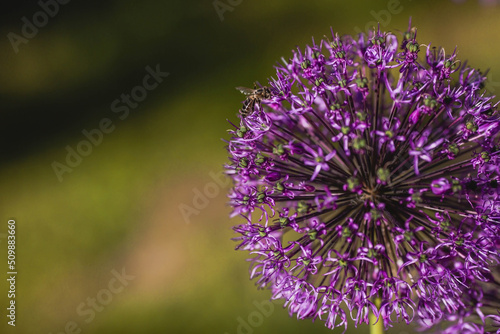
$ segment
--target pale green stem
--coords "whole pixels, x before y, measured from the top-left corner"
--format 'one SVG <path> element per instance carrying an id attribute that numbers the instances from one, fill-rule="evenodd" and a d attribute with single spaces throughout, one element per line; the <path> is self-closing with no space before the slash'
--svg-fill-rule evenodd
<path id="1" fill-rule="evenodd" d="M 370 314 L 370 324 L 371 322 L 370 329 L 370 334 L 384 334 L 384 331 L 383 322 L 380 318 L 379 321 L 375 324 L 373 325 L 374 322 L 378 320 L 377 319 L 374 314 Z"/>
<path id="2" fill-rule="evenodd" d="M 377 317 L 372 313 L 371 312 L 369 316 L 370 322 L 370 334 L 384 334 L 384 330 L 383 323 L 382 319 L 379 318 L 377 323 L 375 324 L 376 320 L 377 322 Z M 375 300 L 375 304 L 379 309 L 381 302 L 380 297 Z"/>

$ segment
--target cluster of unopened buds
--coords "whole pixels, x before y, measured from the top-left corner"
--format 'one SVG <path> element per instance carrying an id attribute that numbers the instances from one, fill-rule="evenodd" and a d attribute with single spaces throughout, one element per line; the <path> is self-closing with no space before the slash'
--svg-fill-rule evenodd
<path id="1" fill-rule="evenodd" d="M 402 321 L 445 333 L 500 333 L 500 194 L 499 115 L 497 105 L 484 89 L 485 75 L 457 59 L 456 51 L 448 55 L 443 49 L 418 43 L 416 30 L 410 26 L 399 41 L 395 34 L 375 30 L 355 37 L 332 35 L 303 49 L 294 50 L 291 58 L 276 66 L 276 74 L 266 87 L 256 87 L 244 104 L 245 112 L 239 114 L 239 124 L 233 124 L 227 146 L 230 158 L 225 170 L 235 183 L 229 194 L 232 216 L 243 216 L 243 222 L 234 228 L 239 249 L 251 253 L 250 275 L 259 287 L 271 289 L 273 299 L 283 299 L 290 313 L 300 319 L 321 319 L 328 328 L 347 327 L 348 323 L 369 323 L 372 317 L 389 328 L 393 322 Z"/>

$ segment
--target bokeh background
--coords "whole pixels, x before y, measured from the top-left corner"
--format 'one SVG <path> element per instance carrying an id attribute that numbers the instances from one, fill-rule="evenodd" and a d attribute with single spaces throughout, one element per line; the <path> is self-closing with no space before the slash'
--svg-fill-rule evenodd
<path id="1" fill-rule="evenodd" d="M 17 219 L 17 318 L 15 329 L 6 324 L 7 286 L 5 279 L 0 280 L 0 332 L 5 333 L 289 333 L 331 333 L 321 322 L 297 321 L 277 304 L 264 313 L 256 306 L 269 298 L 269 291 L 257 290 L 249 278 L 245 252 L 234 252 L 232 224 L 226 204 L 227 179 L 215 180 L 227 158 L 222 138 L 226 138 L 227 119 L 234 121 L 243 97 L 234 86 L 251 86 L 254 81 L 266 82 L 273 73 L 273 65 L 298 45 L 302 47 L 333 29 L 342 34 L 353 34 L 374 25 L 377 19 L 384 30 L 405 31 L 410 15 L 418 30 L 419 42 L 444 46 L 449 53 L 458 45 L 459 58 L 482 70 L 490 69 L 487 89 L 500 92 L 500 6 L 469 2 L 392 0 L 342 1 L 239 0 L 167 1 L 68 1 L 34 33 L 14 46 L 8 36 L 23 37 L 23 16 L 32 24 L 34 14 L 43 24 L 42 6 L 37 1 L 12 3 L 0 11 L 0 147 L 0 278 L 7 272 L 6 237 L 8 218 Z M 86 139 L 82 131 L 96 130 L 103 119 L 109 119 L 114 129 L 80 161 L 58 176 L 54 170 L 54 161 L 66 165 L 67 148 L 75 149 Z M 141 85 L 149 67 L 170 73 L 126 116 L 114 112 L 111 103 Z M 388 333 L 414 333 L 410 326 L 393 327 Z M 129 278 L 118 284 L 113 278 L 119 271 Z M 348 332 L 368 333 L 366 326 Z"/>

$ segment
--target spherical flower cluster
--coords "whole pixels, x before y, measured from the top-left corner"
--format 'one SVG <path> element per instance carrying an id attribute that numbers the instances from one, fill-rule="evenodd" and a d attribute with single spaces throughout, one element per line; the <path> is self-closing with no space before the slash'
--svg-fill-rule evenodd
<path id="1" fill-rule="evenodd" d="M 445 333 L 499 333 L 500 285 L 500 193 L 499 116 L 497 106 L 484 90 L 485 76 L 458 60 L 456 52 L 447 55 L 443 49 L 419 44 L 415 28 L 409 28 L 398 43 L 396 35 L 378 30 L 355 37 L 333 35 L 303 49 L 294 50 L 292 57 L 276 67 L 276 76 L 269 81 L 269 96 L 250 95 L 243 105 L 252 105 L 252 110 L 240 113 L 240 125 L 232 125 L 227 148 L 230 155 L 226 170 L 235 183 L 229 194 L 232 216 L 243 216 L 244 222 L 233 229 L 239 234 L 237 249 L 249 251 L 251 255 L 250 275 L 259 287 L 272 289 L 272 299 L 283 299 L 290 313 L 300 319 L 321 319 L 328 328 L 347 327 L 348 323 L 369 323 L 369 317 L 375 317 L 387 327 L 396 321 L 417 322 L 424 328 L 434 328 Z"/>

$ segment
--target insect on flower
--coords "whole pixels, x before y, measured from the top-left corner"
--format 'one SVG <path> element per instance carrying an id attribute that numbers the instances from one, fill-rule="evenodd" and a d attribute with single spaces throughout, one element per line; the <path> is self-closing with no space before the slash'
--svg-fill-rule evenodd
<path id="1" fill-rule="evenodd" d="M 246 100 L 244 101 L 243 106 L 240 110 L 240 115 L 247 116 L 253 112 L 255 108 L 256 104 L 260 107 L 262 100 L 269 99 L 271 96 L 271 92 L 269 88 L 264 86 L 265 87 L 257 88 L 257 83 L 254 83 L 254 89 L 239 86 L 235 88 L 247 96 Z"/>
<path id="2" fill-rule="evenodd" d="M 251 276 L 259 287 L 269 287 L 273 299 L 282 299 L 290 314 L 302 319 L 321 319 L 330 329 L 378 321 L 388 327 L 395 321 L 416 322 L 424 329 L 431 328 L 446 333 L 500 333 L 500 115 L 497 104 L 484 88 L 485 76 L 458 59 L 455 51 L 448 55 L 443 49 L 418 43 L 416 30 L 410 24 L 401 41 L 393 33 L 377 30 L 354 37 L 335 34 L 303 49 L 298 48 L 290 58 L 277 66 L 275 77 L 269 80 L 269 86 L 254 90 L 240 89 L 248 94 L 239 117 L 241 123 L 229 130 L 227 174 L 233 179 L 233 187 L 229 194 L 231 217 L 240 216 L 244 221 L 235 227 L 237 249 L 251 252 Z"/>

